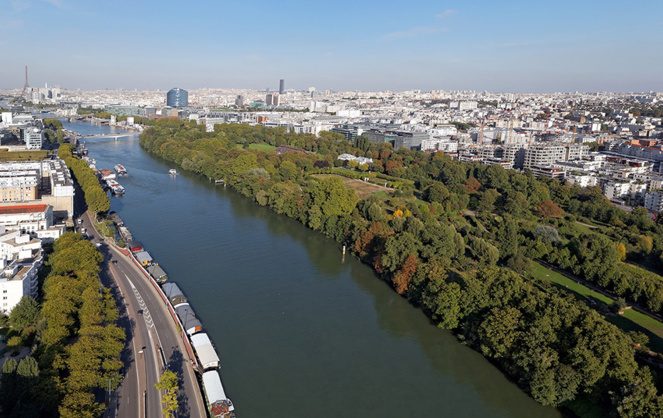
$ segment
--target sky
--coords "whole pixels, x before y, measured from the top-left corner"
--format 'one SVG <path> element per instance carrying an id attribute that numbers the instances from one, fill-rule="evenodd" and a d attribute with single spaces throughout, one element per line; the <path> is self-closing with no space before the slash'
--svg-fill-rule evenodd
<path id="1" fill-rule="evenodd" d="M 69 89 L 110 89 L 167 90 L 173 87 L 194 88 L 278 89 L 279 79 L 285 79 L 285 88 L 345 91 L 468 90 L 499 92 L 586 92 L 603 91 L 626 92 L 663 91 L 663 1 L 659 0 L 548 0 L 498 1 L 490 0 L 432 1 L 408 0 L 264 1 L 192 0 L 186 1 L 118 0 L 111 2 L 72 0 L 0 0 L 0 89 L 23 88 L 24 68 L 28 64 L 30 86 L 57 85 Z"/>

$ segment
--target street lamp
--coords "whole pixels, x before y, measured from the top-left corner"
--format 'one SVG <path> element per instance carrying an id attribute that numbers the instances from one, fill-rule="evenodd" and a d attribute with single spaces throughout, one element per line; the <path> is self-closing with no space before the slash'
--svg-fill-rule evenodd
<path id="1" fill-rule="evenodd" d="M 106 381 L 108 381 L 108 404 L 110 404 L 111 394 L 111 382 L 115 379 L 113 378 L 106 378 Z"/>

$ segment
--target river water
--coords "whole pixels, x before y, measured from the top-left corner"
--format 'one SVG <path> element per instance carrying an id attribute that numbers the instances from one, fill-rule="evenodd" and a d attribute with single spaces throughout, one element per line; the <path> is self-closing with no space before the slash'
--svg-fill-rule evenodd
<path id="1" fill-rule="evenodd" d="M 133 234 L 183 290 L 218 350 L 221 361 L 221 375 L 226 391 L 242 417 L 560 417 L 558 410 L 537 404 L 478 353 L 459 343 L 451 333 L 434 327 L 419 310 L 411 306 L 374 275 L 372 270 L 351 256 L 342 257 L 338 244 L 286 217 L 274 213 L 231 190 L 215 186 L 199 175 L 184 173 L 173 178 L 167 171 L 176 167 L 149 155 L 139 147 L 137 134 L 117 138 L 96 138 L 86 140 L 90 155 L 97 160 L 97 167 L 111 169 L 117 163 L 123 164 L 130 174 L 118 180 L 126 189 L 126 196 L 111 199 L 111 209 L 117 211 Z M 64 127 L 83 134 L 112 133 L 108 126 L 64 122 Z"/>

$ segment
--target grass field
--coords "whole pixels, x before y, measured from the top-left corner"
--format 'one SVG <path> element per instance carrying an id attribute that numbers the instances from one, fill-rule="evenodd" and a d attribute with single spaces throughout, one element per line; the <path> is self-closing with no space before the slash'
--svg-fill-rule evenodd
<path id="1" fill-rule="evenodd" d="M 262 151 L 269 152 L 274 151 L 277 147 L 272 146 L 267 144 L 249 144 L 249 149 L 261 150 Z M 234 147 L 238 148 L 242 148 L 242 144 L 239 144 Z"/>
<path id="2" fill-rule="evenodd" d="M 48 151 L 44 150 L 26 151 L 19 151 L 9 152 L 5 150 L 0 151 L 0 161 L 39 161 L 44 159 L 48 155 Z"/>
<path id="3" fill-rule="evenodd" d="M 371 194 L 377 194 L 377 197 L 384 198 L 388 197 L 388 193 L 394 189 L 388 188 L 359 180 L 352 179 L 334 174 L 316 174 L 311 177 L 318 178 L 323 178 L 336 177 L 341 179 L 346 187 L 354 189 L 361 200 Z"/>
<path id="4" fill-rule="evenodd" d="M 650 339 L 649 347 L 656 352 L 663 353 L 663 323 L 632 309 L 627 309 L 623 315 L 608 316 L 606 319 L 620 328 L 626 331 L 639 331 L 645 333 Z M 609 305 L 614 301 L 612 299 L 594 291 L 579 283 L 545 267 L 537 263 L 533 263 L 533 269 L 531 273 L 534 277 L 549 281 L 558 287 L 572 294 L 579 300 L 585 300 L 592 299 L 597 302 L 602 302 Z"/>
<path id="5" fill-rule="evenodd" d="M 587 234 L 600 234 L 601 232 L 600 228 L 596 227 L 591 227 L 586 224 L 581 223 L 579 222 L 575 222 L 575 227 L 581 232 Z"/>
<path id="6" fill-rule="evenodd" d="M 266 152 L 270 152 L 275 150 L 277 147 L 266 144 L 250 144 L 249 147 L 249 149 L 254 149 L 261 150 Z"/>

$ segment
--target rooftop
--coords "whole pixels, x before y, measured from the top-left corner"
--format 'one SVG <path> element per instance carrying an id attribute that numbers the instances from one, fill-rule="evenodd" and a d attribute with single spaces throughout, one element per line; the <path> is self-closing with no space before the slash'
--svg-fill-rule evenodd
<path id="1" fill-rule="evenodd" d="M 0 215 L 11 214 L 39 213 L 46 211 L 48 205 L 20 205 L 18 206 L 0 206 Z"/>

